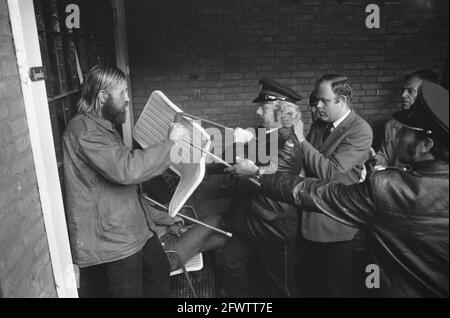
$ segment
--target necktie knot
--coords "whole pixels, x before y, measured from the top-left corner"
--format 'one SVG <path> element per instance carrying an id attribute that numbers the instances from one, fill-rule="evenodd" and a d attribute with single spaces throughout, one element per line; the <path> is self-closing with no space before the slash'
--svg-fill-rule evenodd
<path id="1" fill-rule="evenodd" d="M 328 123 L 328 124 L 325 130 L 322 140 L 323 143 L 328 137 L 331 133 L 333 127 L 333 123 Z"/>

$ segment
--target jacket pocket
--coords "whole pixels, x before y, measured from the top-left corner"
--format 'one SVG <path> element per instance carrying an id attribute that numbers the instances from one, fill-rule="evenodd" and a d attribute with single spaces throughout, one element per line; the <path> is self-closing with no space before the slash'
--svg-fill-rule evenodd
<path id="1" fill-rule="evenodd" d="M 101 226 L 104 231 L 107 232 L 125 223 L 131 215 L 133 209 L 136 209 L 135 196 L 135 191 L 129 191 L 136 189 L 132 189 L 128 186 L 121 186 L 105 184 L 102 195 L 99 198 L 97 208 Z"/>
<path id="2" fill-rule="evenodd" d="M 283 211 L 281 211 L 277 202 L 258 194 L 253 199 L 251 203 L 250 210 L 246 218 L 245 224 L 246 224 L 248 238 L 259 241 L 278 242 L 285 242 L 287 238 L 286 231 L 283 220 Z"/>

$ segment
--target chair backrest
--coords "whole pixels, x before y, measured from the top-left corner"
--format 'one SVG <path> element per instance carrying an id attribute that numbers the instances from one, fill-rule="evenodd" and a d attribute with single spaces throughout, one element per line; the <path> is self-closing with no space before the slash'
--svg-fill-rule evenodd
<path id="1" fill-rule="evenodd" d="M 205 131 L 199 124 L 191 119 L 179 116 L 179 122 L 186 126 L 190 132 L 189 141 L 180 143 L 180 147 L 177 152 L 180 162 L 171 164 L 170 169 L 180 176 L 180 180 L 169 205 L 169 215 L 173 217 L 176 215 L 201 182 L 205 173 L 206 152 L 210 150 L 211 144 L 210 136 Z M 134 128 L 133 132 L 133 136 L 137 143 L 144 148 L 162 142 L 167 138 L 170 126 L 174 122 L 176 114 L 183 111 L 174 104 L 160 91 L 154 91 L 151 95 Z M 190 143 L 192 143 L 205 151 L 200 151 L 192 148 Z"/>

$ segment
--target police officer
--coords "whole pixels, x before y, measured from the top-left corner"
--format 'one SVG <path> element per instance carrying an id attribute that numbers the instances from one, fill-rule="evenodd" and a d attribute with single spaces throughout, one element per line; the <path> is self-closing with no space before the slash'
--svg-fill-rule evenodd
<path id="1" fill-rule="evenodd" d="M 228 222 L 234 234 L 232 238 L 228 240 L 223 248 L 220 259 L 220 267 L 223 278 L 223 286 L 227 297 L 247 297 L 261 296 L 289 298 L 297 295 L 294 276 L 294 262 L 295 244 L 298 222 L 296 207 L 282 202 L 278 202 L 262 195 L 255 188 L 245 177 L 239 177 L 234 188 L 236 193 Z M 300 152 L 295 150 L 296 138 L 291 124 L 300 117 L 300 109 L 295 103 L 303 98 L 290 88 L 278 82 L 268 79 L 261 79 L 260 93 L 253 102 L 258 104 L 257 113 L 265 130 L 266 135 L 258 133 L 257 148 L 269 151 L 269 160 L 264 165 L 260 157 L 256 159 L 256 165 L 251 161 L 253 169 L 251 175 L 258 175 L 263 169 L 265 173 L 276 170 L 282 173 L 294 173 L 299 175 L 302 158 L 298 157 Z M 248 265 L 255 259 L 259 260 L 257 270 L 251 272 L 260 274 L 258 281 L 264 284 L 264 291 L 260 293 L 254 288 L 249 279 Z M 240 170 L 243 166 L 241 164 L 225 170 L 234 175 L 242 174 Z M 279 142 L 274 152 L 270 154 L 273 142 Z"/>
<path id="2" fill-rule="evenodd" d="M 394 117 L 403 125 L 397 136 L 400 162 L 412 165 L 412 171 L 406 171 L 396 168 L 391 168 L 374 173 L 365 182 L 353 185 L 327 184 L 315 179 L 303 178 L 293 175 L 269 175 L 261 177 L 262 190 L 266 194 L 279 200 L 294 203 L 298 206 L 323 213 L 342 223 L 357 227 L 367 228 L 368 234 L 368 247 L 375 260 L 375 265 L 380 269 L 381 291 L 386 297 L 449 297 L 449 195 L 448 155 L 449 133 L 449 95 L 447 90 L 431 82 L 424 82 L 419 91 L 419 96 L 410 109 L 395 113 Z"/>

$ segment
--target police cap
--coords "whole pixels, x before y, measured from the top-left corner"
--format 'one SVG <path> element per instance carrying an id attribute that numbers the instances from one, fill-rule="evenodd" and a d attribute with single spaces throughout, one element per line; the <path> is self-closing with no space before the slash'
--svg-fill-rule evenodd
<path id="1" fill-rule="evenodd" d="M 428 81 L 424 81 L 419 90 L 418 96 L 414 104 L 407 110 L 405 110 L 394 113 L 394 118 L 398 120 L 403 126 L 414 130 L 421 131 L 443 145 L 448 145 L 449 141 L 449 94 L 448 90 L 434 83 Z"/>
<path id="2" fill-rule="evenodd" d="M 303 99 L 303 97 L 296 92 L 291 88 L 285 85 L 273 80 L 266 78 L 261 78 L 259 84 L 260 82 L 260 92 L 256 99 L 253 100 L 253 103 L 258 103 L 274 101 L 280 100 L 282 101 L 286 101 L 294 103 Z"/>

